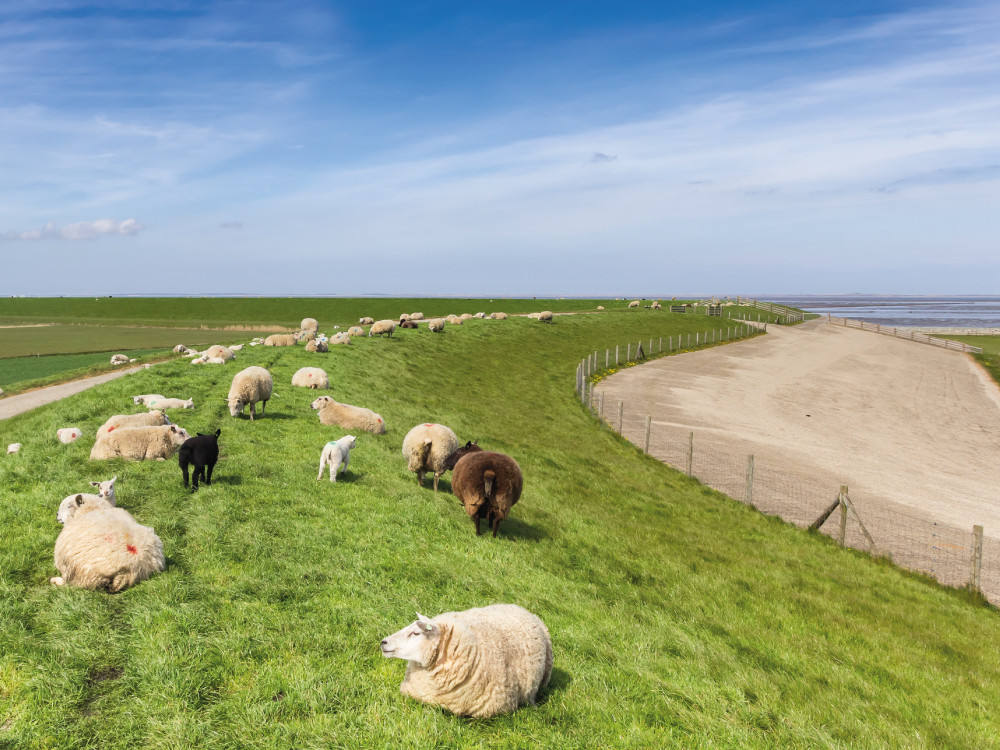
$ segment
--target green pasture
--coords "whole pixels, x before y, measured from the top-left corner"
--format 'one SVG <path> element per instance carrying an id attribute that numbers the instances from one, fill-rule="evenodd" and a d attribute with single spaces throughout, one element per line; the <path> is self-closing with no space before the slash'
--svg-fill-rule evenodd
<path id="1" fill-rule="evenodd" d="M 1000 336 L 992 335 L 947 335 L 940 337 L 965 343 L 982 348 L 982 353 L 971 355 L 986 368 L 996 382 L 1000 383 Z"/>
<path id="2" fill-rule="evenodd" d="M 573 390 L 576 364 L 590 352 L 641 339 L 712 329 L 719 322 L 703 316 L 642 312 L 557 317 L 551 326 L 526 319 L 468 321 L 436 335 L 423 328 L 310 355 L 302 348 L 245 348 L 233 364 L 197 367 L 175 359 L 0 423 L 0 443 L 23 442 L 22 453 L 0 460 L 0 748 L 388 748 L 999 747 L 994 708 L 1000 695 L 1000 618 L 976 599 L 762 515 L 651 459 L 601 425 L 578 403 Z M 497 602 L 515 602 L 542 616 L 553 636 L 556 669 L 539 705 L 489 720 L 466 720 L 399 695 L 405 664 L 381 657 L 378 642 L 416 617 Z M 167 571 L 117 596 L 50 586 L 56 508 L 61 498 L 117 473 L 119 503 L 164 539 Z M 439 493 L 417 486 L 399 451 L 408 428 L 426 421 L 444 422 L 465 440 L 512 455 L 524 469 L 525 491 L 497 538 L 476 537 L 445 476 Z M 93 431 L 111 414 L 135 411 L 130 395 L 148 392 L 195 398 L 196 410 L 171 413 L 191 433 L 221 428 L 222 453 L 214 484 L 193 495 L 183 489 L 177 462 L 90 462 Z M 319 365 L 330 374 L 331 396 L 379 411 L 389 428 L 385 436 L 359 435 L 346 478 L 334 485 L 315 479 L 322 446 L 346 431 L 320 425 L 309 404 L 318 393 L 289 386 L 294 370 Z M 276 395 L 258 421 L 231 418 L 223 400 L 235 372 L 256 363 L 274 374 Z M 81 426 L 88 436 L 69 446 L 55 441 L 56 427 Z M 317 311 L 290 300 L 278 323 Z M 356 301 L 352 319 L 369 312 L 366 300 Z"/>
<path id="3" fill-rule="evenodd" d="M 171 349 L 178 344 L 196 346 L 227 342 L 231 343 L 248 338 L 247 332 L 208 330 L 193 328 L 138 327 L 127 325 L 85 325 L 61 324 L 43 326 L 0 328 L 0 359 L 57 354 L 105 353 L 126 352 L 137 350 Z"/>

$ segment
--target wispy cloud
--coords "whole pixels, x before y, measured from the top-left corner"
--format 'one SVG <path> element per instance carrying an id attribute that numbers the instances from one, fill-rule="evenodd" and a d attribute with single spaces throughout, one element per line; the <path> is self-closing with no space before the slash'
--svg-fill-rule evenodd
<path id="1" fill-rule="evenodd" d="M 43 228 L 24 231 L 9 231 L 2 235 L 3 239 L 9 241 L 27 241 L 51 239 L 68 240 L 94 240 L 104 236 L 130 236 L 138 234 L 144 227 L 132 218 L 121 221 L 110 219 L 101 219 L 90 222 L 77 222 L 59 228 L 53 223 L 46 224 Z"/>
<path id="2" fill-rule="evenodd" d="M 244 228 L 244 223 L 241 221 L 227 221 L 220 224 L 219 227 L 225 229 L 231 229 L 238 230 Z"/>

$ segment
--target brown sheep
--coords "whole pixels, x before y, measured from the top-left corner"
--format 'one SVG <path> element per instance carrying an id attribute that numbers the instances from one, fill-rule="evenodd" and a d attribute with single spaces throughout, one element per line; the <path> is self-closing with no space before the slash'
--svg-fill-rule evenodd
<path id="1" fill-rule="evenodd" d="M 452 491 L 460 500 L 476 528 L 476 534 L 480 535 L 480 520 L 485 517 L 495 539 L 501 521 L 507 517 L 511 508 L 520 498 L 523 486 L 522 472 L 515 460 L 505 454 L 480 450 L 468 453 L 459 459 L 453 468 Z"/>
<path id="2" fill-rule="evenodd" d="M 401 318 L 399 324 L 398 322 L 398 327 L 402 329 L 418 329 L 418 324 L 414 321 L 407 319 Z"/>

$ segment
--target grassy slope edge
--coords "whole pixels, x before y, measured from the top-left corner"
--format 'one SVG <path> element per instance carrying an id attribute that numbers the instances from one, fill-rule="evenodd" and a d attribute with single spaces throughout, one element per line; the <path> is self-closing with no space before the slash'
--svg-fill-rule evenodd
<path id="1" fill-rule="evenodd" d="M 440 334 L 404 331 L 391 340 L 361 340 L 319 356 L 297 349 L 245 349 L 237 363 L 209 369 L 168 362 L 0 424 L 0 440 L 24 442 L 23 454 L 4 460 L 0 530 L 0 747 L 416 747 L 488 744 L 492 747 L 837 746 L 920 747 L 999 746 L 992 709 L 1000 690 L 1000 668 L 990 646 L 1000 635 L 997 613 L 953 592 L 754 512 L 647 457 L 595 422 L 573 398 L 573 372 L 581 356 L 616 343 L 712 327 L 705 318 L 640 312 L 559 318 L 550 326 L 521 319 L 470 322 Z M 377 642 L 415 616 L 499 601 L 514 601 L 538 613 L 552 630 L 556 659 L 552 684 L 538 707 L 488 721 L 466 721 L 399 696 L 403 664 L 380 657 Z M 63 496 L 117 472 L 121 504 L 162 536 L 170 565 L 165 573 L 117 596 L 50 587 L 55 506 Z M 223 428 L 216 484 L 192 496 L 183 491 L 176 463 L 91 463 L 88 439 L 63 447 L 50 436 L 63 423 L 78 424 L 91 434 L 111 412 L 132 410 L 129 394 L 150 391 L 192 394 L 199 409 L 175 415 L 189 431 Z M 476 536 L 453 495 L 417 488 L 398 451 L 410 426 L 432 420 L 447 423 L 460 436 L 515 456 L 525 472 L 525 494 L 495 540 Z M 345 431 L 320 425 L 307 405 L 317 394 L 287 385 L 295 369 L 308 364 L 327 368 L 334 397 L 373 408 L 387 419 L 386 436 L 360 435 L 346 481 L 335 486 L 314 479 L 320 448 Z M 254 363 L 273 370 L 278 395 L 258 422 L 231 419 L 222 400 L 234 371 Z"/>

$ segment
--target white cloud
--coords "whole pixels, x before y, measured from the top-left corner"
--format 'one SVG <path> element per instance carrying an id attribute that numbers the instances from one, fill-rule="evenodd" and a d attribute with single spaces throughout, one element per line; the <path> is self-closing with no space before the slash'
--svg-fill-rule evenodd
<path id="1" fill-rule="evenodd" d="M 101 219 L 91 222 L 78 222 L 59 228 L 53 223 L 47 224 L 44 228 L 24 231 L 8 231 L 2 238 L 9 241 L 26 241 L 48 239 L 77 240 L 92 240 L 107 235 L 133 236 L 145 228 L 134 219 L 130 218 L 122 221 L 118 221 L 111 219 Z"/>

